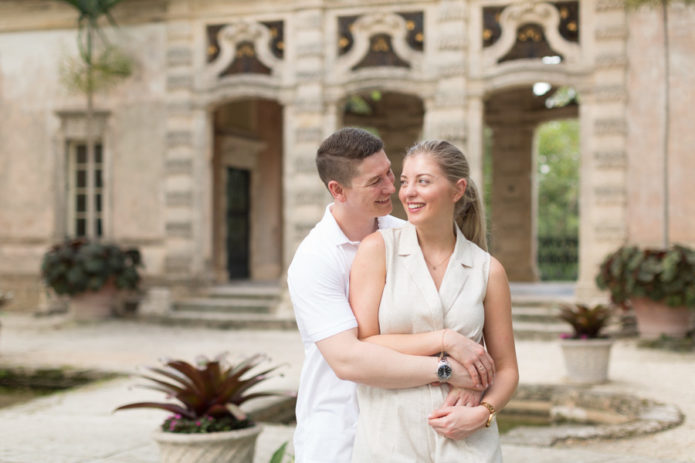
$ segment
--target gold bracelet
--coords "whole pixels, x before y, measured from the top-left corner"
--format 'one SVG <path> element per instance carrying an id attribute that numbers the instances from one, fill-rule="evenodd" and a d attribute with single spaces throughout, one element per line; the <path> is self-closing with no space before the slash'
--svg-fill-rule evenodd
<path id="1" fill-rule="evenodd" d="M 487 408 L 490 413 L 486 424 L 485 425 L 486 428 L 489 428 L 496 413 L 494 406 L 487 402 L 484 401 L 479 403 L 486 408 Z"/>

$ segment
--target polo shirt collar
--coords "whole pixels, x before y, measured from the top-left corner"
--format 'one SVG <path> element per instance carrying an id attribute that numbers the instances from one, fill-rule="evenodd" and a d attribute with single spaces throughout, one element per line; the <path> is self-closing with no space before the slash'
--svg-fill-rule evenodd
<path id="1" fill-rule="evenodd" d="M 358 245 L 360 241 L 351 241 L 344 233 L 337 222 L 331 211 L 331 209 L 334 203 L 330 203 L 326 208 L 322 222 L 325 223 L 325 231 L 334 243 L 339 246 L 346 244 L 351 244 Z M 380 229 L 387 227 L 385 216 L 377 218 L 377 227 Z"/>

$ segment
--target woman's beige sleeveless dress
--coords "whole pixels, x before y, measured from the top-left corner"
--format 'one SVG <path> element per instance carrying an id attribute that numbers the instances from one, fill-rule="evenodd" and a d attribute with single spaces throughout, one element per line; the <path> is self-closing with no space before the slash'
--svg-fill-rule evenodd
<path id="1" fill-rule="evenodd" d="M 486 291 L 490 259 L 490 255 L 465 238 L 458 228 L 455 248 L 438 291 L 429 273 L 418 242 L 414 226 L 408 223 L 403 228 L 381 230 L 386 246 L 386 281 L 379 309 L 380 333 L 416 333 L 451 328 L 476 341 L 481 340 L 484 320 L 483 302 Z M 360 411 L 352 462 L 357 463 L 463 463 L 502 462 L 497 424 L 480 430 L 463 440 L 455 441 L 439 435 L 429 426 L 427 416 L 442 405 L 448 390 L 447 386 L 428 385 L 415 388 L 390 390 L 365 386 L 357 387 Z"/>

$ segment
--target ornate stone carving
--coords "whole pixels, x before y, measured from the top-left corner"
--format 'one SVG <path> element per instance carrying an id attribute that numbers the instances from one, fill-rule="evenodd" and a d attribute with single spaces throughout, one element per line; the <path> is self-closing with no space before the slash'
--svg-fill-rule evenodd
<path id="1" fill-rule="evenodd" d="M 605 68 L 624 67 L 627 63 L 627 59 L 624 54 L 607 54 L 603 55 L 596 56 L 596 68 Z"/>
<path id="2" fill-rule="evenodd" d="M 318 127 L 305 127 L 296 129 L 295 133 L 296 141 L 301 142 L 314 142 L 319 141 L 323 138 L 323 133 L 322 128 Z"/>
<path id="3" fill-rule="evenodd" d="M 192 193 L 188 191 L 170 191 L 166 193 L 165 201 L 167 206 L 172 207 L 188 207 L 192 205 L 193 201 Z"/>
<path id="4" fill-rule="evenodd" d="M 626 155 L 624 151 L 616 150 L 618 151 L 599 151 L 594 153 L 594 158 L 597 168 L 618 168 L 626 166 Z"/>
<path id="5" fill-rule="evenodd" d="M 489 36 L 488 40 L 491 44 L 483 49 L 483 61 L 485 67 L 492 68 L 502 62 L 514 59 L 532 58 L 537 59 L 547 56 L 561 56 L 566 63 L 570 64 L 579 63 L 581 56 L 581 50 L 578 44 L 563 37 L 560 32 L 563 19 L 559 10 L 553 4 L 526 2 L 508 6 L 499 13 L 499 22 L 501 33 L 496 41 L 492 41 L 496 34 L 494 30 L 485 27 L 483 31 L 485 41 L 486 28 Z M 497 14 L 493 11 L 488 9 L 488 23 L 490 15 Z"/>
<path id="6" fill-rule="evenodd" d="M 423 53 L 415 50 L 408 44 L 409 30 L 409 23 L 402 15 L 384 12 L 360 16 L 351 23 L 352 18 L 344 17 L 342 26 L 340 17 L 338 27 L 348 28 L 351 36 L 341 36 L 347 40 L 338 43 L 339 48 L 336 64 L 331 70 L 331 74 L 335 80 L 344 80 L 356 70 L 367 67 L 373 72 L 379 68 L 407 67 L 413 70 L 420 70 L 422 66 Z"/>
<path id="7" fill-rule="evenodd" d="M 625 6 L 624 0 L 597 0 L 595 8 L 597 12 L 601 12 L 611 10 L 623 10 Z"/>
<path id="8" fill-rule="evenodd" d="M 192 88 L 193 80 L 191 75 L 187 74 L 180 74 L 176 75 L 167 75 L 167 90 L 171 91 L 180 90 L 189 90 Z"/>
<path id="9" fill-rule="evenodd" d="M 184 174 L 189 174 L 192 172 L 193 164 L 191 159 L 168 159 L 165 164 L 166 172 L 171 175 Z"/>
<path id="10" fill-rule="evenodd" d="M 609 135 L 614 134 L 621 135 L 626 133 L 626 122 L 624 118 L 604 118 L 602 119 L 596 119 L 594 122 L 594 131 L 596 135 Z"/>
<path id="11" fill-rule="evenodd" d="M 180 222 L 166 222 L 165 228 L 167 236 L 173 237 L 190 238 L 192 235 L 192 223 L 189 221 L 182 221 Z"/>
<path id="12" fill-rule="evenodd" d="M 183 145 L 192 146 L 193 134 L 190 130 L 180 130 L 178 131 L 170 131 L 166 134 L 166 138 L 168 147 L 173 147 Z"/>
<path id="13" fill-rule="evenodd" d="M 248 20 L 241 20 L 225 25 L 212 25 L 207 27 L 208 41 L 207 49 L 208 63 L 206 74 L 207 80 L 213 82 L 219 78 L 239 73 L 264 74 L 272 74 L 281 72 L 284 47 L 284 30 L 280 25 L 281 21 L 261 23 Z"/>
<path id="14" fill-rule="evenodd" d="M 595 38 L 599 40 L 604 40 L 625 39 L 627 36 L 627 27 L 623 25 L 619 26 L 605 27 L 596 29 L 595 34 Z"/>
<path id="15" fill-rule="evenodd" d="M 192 256 L 188 255 L 170 255 L 166 256 L 164 266 L 167 273 L 179 274 L 183 273 L 187 274 L 190 270 L 192 260 Z"/>
<path id="16" fill-rule="evenodd" d="M 178 47 L 174 47 L 167 50 L 166 55 L 167 65 L 171 67 L 180 66 L 189 66 L 193 63 L 192 55 L 192 51 L 188 48 Z"/>

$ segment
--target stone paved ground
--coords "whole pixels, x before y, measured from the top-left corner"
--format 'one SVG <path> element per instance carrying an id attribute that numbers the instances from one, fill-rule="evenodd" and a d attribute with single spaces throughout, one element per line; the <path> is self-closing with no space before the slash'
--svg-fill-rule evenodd
<path id="1" fill-rule="evenodd" d="M 151 325 L 124 320 L 87 324 L 77 324 L 54 318 L 38 319 L 16 315 L 5 315 L 0 320 L 0 365 L 32 367 L 65 366 L 133 373 L 138 365 L 153 365 L 161 356 L 191 358 L 198 354 L 214 355 L 222 351 L 238 354 L 266 352 L 278 363 L 287 363 L 284 378 L 275 379 L 271 387 L 296 388 L 302 361 L 302 349 L 298 333 L 291 331 L 225 331 Z M 116 406 L 134 400 L 160 397 L 149 391 L 130 388 L 137 380 L 123 377 L 44 397 L 28 403 L 0 410 L 0 463 L 154 463 L 158 461 L 157 449 L 150 437 L 151 432 L 163 418 L 163 414 L 155 410 L 138 410 L 110 413 Z M 677 428 L 653 435 L 607 442 L 592 442 L 552 448 L 541 448 L 503 444 L 505 463 L 607 462 L 618 463 L 694 462 L 695 455 L 695 355 L 637 349 L 632 341 L 620 341 L 614 348 L 610 373 L 612 381 L 595 389 L 630 394 L 678 405 L 686 416 L 685 422 Z M 517 345 L 522 383 L 563 383 L 563 367 L 559 346 L 553 342 L 521 341 Z M 255 463 L 266 463 L 275 449 L 283 442 L 291 438 L 292 427 L 274 425 L 267 426 L 259 439 Z"/>

